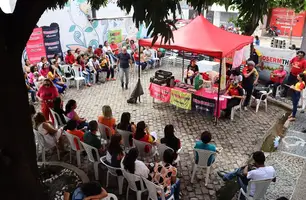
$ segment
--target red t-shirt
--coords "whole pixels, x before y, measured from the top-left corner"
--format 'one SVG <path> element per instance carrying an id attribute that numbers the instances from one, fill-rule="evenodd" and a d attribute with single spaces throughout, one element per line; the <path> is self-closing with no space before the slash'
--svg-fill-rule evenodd
<path id="1" fill-rule="evenodd" d="M 67 130 L 67 132 L 78 137 L 80 140 L 81 141 L 83 141 L 84 134 L 85 133 L 79 130 L 75 130 L 71 131 L 72 130 Z M 80 148 L 76 139 L 74 139 L 75 144 L 77 149 L 80 150 Z"/>
<path id="2" fill-rule="evenodd" d="M 110 47 L 114 52 L 115 55 L 119 54 L 118 45 L 116 44 L 110 44 Z M 117 49 L 116 51 L 113 50 Z"/>
<path id="3" fill-rule="evenodd" d="M 67 64 L 71 64 L 71 65 L 75 63 L 75 58 L 73 54 L 69 55 L 66 55 L 65 60 L 65 61 Z"/>
<path id="4" fill-rule="evenodd" d="M 279 83 L 282 84 L 286 76 L 286 71 L 284 70 L 281 71 L 277 69 L 278 70 L 274 70 L 273 73 L 270 74 L 270 80 L 275 83 Z M 279 75 L 281 75 L 281 77 L 272 76 L 272 74 Z"/>
<path id="5" fill-rule="evenodd" d="M 47 87 L 49 88 L 42 86 L 41 86 L 38 91 L 37 95 L 43 100 L 51 100 L 55 99 L 59 95 L 57 90 L 56 87 Z"/>
<path id="6" fill-rule="evenodd" d="M 98 56 L 99 58 L 101 56 L 103 52 L 101 48 L 97 48 L 96 50 L 95 48 L 94 54 Z"/>
<path id="7" fill-rule="evenodd" d="M 291 74 L 295 76 L 296 76 L 301 73 L 306 69 L 306 62 L 304 58 L 301 59 L 301 60 L 297 57 L 293 58 L 290 62 L 291 66 L 292 66 L 291 70 Z"/>

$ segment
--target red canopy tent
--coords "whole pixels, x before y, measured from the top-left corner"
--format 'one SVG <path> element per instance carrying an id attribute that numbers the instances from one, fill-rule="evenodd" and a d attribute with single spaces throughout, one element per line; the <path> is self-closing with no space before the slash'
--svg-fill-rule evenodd
<path id="1" fill-rule="evenodd" d="M 183 27 L 177 30 L 173 31 L 174 38 L 174 42 L 164 44 L 160 36 L 153 46 L 168 49 L 174 49 L 183 51 L 188 52 L 192 52 L 207 55 L 212 57 L 221 58 L 225 57 L 247 45 L 253 42 L 253 37 L 240 35 L 228 32 L 217 27 L 212 24 L 206 19 L 201 15 L 194 19 L 190 23 Z M 153 38 L 149 39 L 139 39 L 139 46 L 151 46 Z"/>
<path id="2" fill-rule="evenodd" d="M 206 19 L 201 15 L 200 15 L 185 26 L 177 30 L 173 31 L 174 41 L 175 42 L 165 43 L 160 36 L 153 46 L 156 47 L 168 49 L 173 49 L 180 50 L 184 52 L 190 52 L 207 55 L 213 57 L 221 59 L 220 62 L 220 67 L 222 62 L 222 58 L 228 56 L 238 50 L 249 44 L 253 43 L 253 37 L 240 35 L 228 32 L 217 27 L 212 24 Z M 153 38 L 149 39 L 139 39 L 139 46 L 152 46 L 152 42 Z M 220 83 L 218 88 L 217 111 L 219 106 L 220 90 Z M 221 77 L 221 66 L 219 72 L 219 81 Z M 183 58 L 183 64 L 184 62 L 184 56 Z M 184 63 L 183 65 L 183 71 L 184 69 Z M 216 122 L 217 124 L 217 117 Z"/>

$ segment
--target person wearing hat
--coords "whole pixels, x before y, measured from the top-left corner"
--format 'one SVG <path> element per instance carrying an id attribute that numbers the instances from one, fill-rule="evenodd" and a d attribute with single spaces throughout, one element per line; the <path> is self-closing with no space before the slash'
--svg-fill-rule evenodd
<path id="1" fill-rule="evenodd" d="M 231 96 L 231 99 L 228 99 L 227 104 L 227 106 L 225 110 L 225 116 L 223 117 L 228 117 L 232 114 L 231 113 L 232 108 L 240 104 L 241 100 L 245 97 L 242 96 L 244 95 L 242 87 L 240 86 L 238 81 L 233 81 L 229 87 L 225 95 L 227 95 Z"/>
<path id="2" fill-rule="evenodd" d="M 251 60 L 250 59 L 247 63 L 247 66 L 244 67 L 242 71 L 243 77 L 242 86 L 245 90 L 246 94 L 246 98 L 243 105 L 245 110 L 247 110 L 247 106 L 249 105 L 254 85 L 256 85 L 258 81 L 259 75 L 256 69 L 255 68 L 255 62 Z"/>
<path id="3" fill-rule="evenodd" d="M 186 85 L 187 83 L 188 78 L 190 80 L 190 84 L 193 85 L 193 80 L 195 76 L 199 71 L 198 65 L 196 64 L 196 60 L 194 59 L 193 58 L 190 62 L 190 63 L 187 68 L 187 74 L 184 80 L 185 80 Z M 192 75 L 189 75 L 189 71 L 191 70 L 193 72 Z"/>

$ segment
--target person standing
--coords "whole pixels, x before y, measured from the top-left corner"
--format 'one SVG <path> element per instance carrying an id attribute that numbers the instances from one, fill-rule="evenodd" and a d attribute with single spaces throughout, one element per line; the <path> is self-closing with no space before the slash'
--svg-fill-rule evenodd
<path id="1" fill-rule="evenodd" d="M 258 36 L 255 36 L 255 42 L 254 40 L 255 45 L 260 46 L 260 41 Z"/>
<path id="2" fill-rule="evenodd" d="M 273 91 L 272 95 L 275 99 L 276 95 L 277 87 L 282 84 L 286 76 L 286 70 L 285 72 L 284 67 L 285 66 L 281 65 L 280 64 L 279 69 L 277 69 L 272 72 L 271 72 L 270 76 L 270 80 L 266 85 L 267 88 L 269 85 L 273 85 Z"/>
<path id="3" fill-rule="evenodd" d="M 125 85 L 126 90 L 127 88 L 128 90 L 129 76 L 129 70 L 130 64 L 132 64 L 131 58 L 130 54 L 127 53 L 127 48 L 123 46 L 122 51 L 118 56 L 117 66 L 121 67 L 120 68 L 120 74 L 121 86 L 123 90 Z M 125 77 L 125 84 L 124 81 L 124 75 Z"/>
<path id="4" fill-rule="evenodd" d="M 300 99 L 302 90 L 305 88 L 305 84 L 304 79 L 305 75 L 302 73 L 300 73 L 297 77 L 298 81 L 295 85 L 291 85 L 290 88 L 291 89 L 293 90 L 292 99 L 293 108 L 292 113 L 289 117 L 289 121 L 295 121 L 296 117 L 295 119 L 296 116 L 298 104 Z"/>
<path id="5" fill-rule="evenodd" d="M 304 58 L 305 56 L 305 52 L 303 51 L 298 51 L 297 54 L 297 56 L 293 58 L 290 62 L 290 73 L 286 82 L 287 85 L 292 85 L 298 82 L 297 77 L 299 74 L 303 72 L 306 68 L 306 62 Z M 282 95 L 282 97 L 286 97 L 289 88 L 287 87 L 286 86 Z"/>
<path id="6" fill-rule="evenodd" d="M 259 75 L 256 69 L 255 68 L 255 62 L 250 60 L 250 61 L 247 62 L 247 66 L 244 67 L 242 72 L 244 79 L 243 77 L 242 85 L 246 92 L 246 98 L 244 102 L 244 110 L 247 110 L 247 106 L 249 105 L 254 85 L 256 85 L 258 81 Z"/>

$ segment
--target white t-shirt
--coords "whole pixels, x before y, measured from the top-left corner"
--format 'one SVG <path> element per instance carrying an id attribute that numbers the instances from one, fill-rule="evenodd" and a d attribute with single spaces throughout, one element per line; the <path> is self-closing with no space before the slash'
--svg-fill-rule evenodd
<path id="1" fill-rule="evenodd" d="M 103 51 L 104 53 L 108 52 L 112 52 L 112 50 L 110 46 L 105 47 L 107 46 L 103 46 Z"/>
<path id="2" fill-rule="evenodd" d="M 147 178 L 148 178 L 148 173 L 149 175 L 150 171 L 147 167 L 142 161 L 136 160 L 135 163 L 135 171 L 134 175 L 135 174 L 142 177 Z"/>
<path id="3" fill-rule="evenodd" d="M 88 66 L 91 71 L 95 70 L 95 67 L 93 66 L 99 66 L 100 64 L 98 60 L 94 61 L 92 60 L 94 59 L 90 59 L 88 63 Z"/>
<path id="4" fill-rule="evenodd" d="M 152 52 L 151 51 L 146 49 L 146 50 L 143 51 L 143 53 L 144 53 L 146 57 L 151 58 L 152 56 Z"/>
<path id="5" fill-rule="evenodd" d="M 271 179 L 276 177 L 276 173 L 274 168 L 272 166 L 268 166 L 266 167 L 261 167 L 254 170 L 249 171 L 247 175 L 247 178 L 253 180 L 260 180 Z M 250 191 L 250 195 L 253 196 L 256 190 L 256 189 L 255 185 L 252 185 Z"/>

